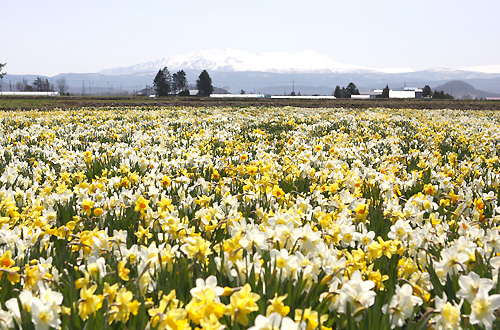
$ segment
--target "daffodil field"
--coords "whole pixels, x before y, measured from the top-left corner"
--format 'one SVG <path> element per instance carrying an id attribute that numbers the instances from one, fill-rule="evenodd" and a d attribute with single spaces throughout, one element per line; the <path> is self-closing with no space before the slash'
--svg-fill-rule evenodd
<path id="1" fill-rule="evenodd" d="M 379 109 L 314 109 L 283 107 L 84 108 L 72 110 L 0 112 L 0 329 L 355 329 L 492 329 L 500 327 L 500 207 L 497 200 L 500 192 L 500 113 L 485 111 L 430 111 Z"/>

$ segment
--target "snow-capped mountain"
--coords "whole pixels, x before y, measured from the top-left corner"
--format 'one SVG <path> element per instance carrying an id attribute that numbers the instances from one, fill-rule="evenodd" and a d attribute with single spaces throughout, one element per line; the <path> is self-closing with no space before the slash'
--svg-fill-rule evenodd
<path id="1" fill-rule="evenodd" d="M 194 52 L 183 55 L 177 55 L 140 64 L 124 67 L 112 68 L 98 73 L 106 75 L 125 75 L 143 73 L 151 74 L 166 66 L 171 72 L 177 70 L 194 70 L 199 71 L 203 70 L 223 72 L 263 72 L 281 74 L 343 74 L 347 73 L 368 74 L 411 74 L 419 72 L 450 74 L 456 74 L 467 75 L 471 78 L 470 74 L 500 74 L 500 65 L 493 65 L 469 67 L 457 69 L 443 68 L 431 68 L 427 70 L 417 71 L 407 67 L 372 68 L 338 62 L 330 58 L 310 50 L 307 50 L 292 54 L 284 52 L 264 53 L 254 53 L 230 49 L 213 49 Z"/>
<path id="2" fill-rule="evenodd" d="M 483 66 L 477 66 L 461 68 L 460 70 L 467 71 L 478 72 L 489 73 L 493 74 L 500 73 L 500 65 L 487 65 Z"/>
<path id="3" fill-rule="evenodd" d="M 470 84 L 479 90 L 500 94 L 500 65 L 495 65 L 457 69 L 441 68 L 432 68 L 425 70 L 415 70 L 404 67 L 393 67 L 377 69 L 342 63 L 312 51 L 304 51 L 292 54 L 284 52 L 268 53 L 255 53 L 226 49 L 213 49 L 182 55 L 177 55 L 166 58 L 126 67 L 113 68 L 96 73 L 80 74 L 60 74 L 56 78 L 65 77 L 70 87 L 70 92 L 86 94 L 97 93 L 112 95 L 116 90 L 133 92 L 152 85 L 155 76 L 159 69 L 166 67 L 173 73 L 178 70 L 185 70 L 188 81 L 193 85 L 202 70 L 208 70 L 214 85 L 232 92 L 238 92 L 242 90 L 266 93 L 288 94 L 294 88 L 303 95 L 328 94 L 337 86 L 345 86 L 353 81 L 361 90 L 380 89 L 388 85 L 392 88 L 398 88 L 406 85 L 421 87 L 426 85 L 439 86 L 451 80 L 461 80 Z M 5 80 L 20 80 L 23 76 L 6 76 Z M 91 84 L 91 91 L 87 84 Z"/>
<path id="4" fill-rule="evenodd" d="M 308 50 L 292 54 L 284 52 L 266 53 L 254 53 L 229 49 L 212 49 L 197 52 L 193 52 L 186 55 L 176 55 L 166 58 L 136 65 L 105 70 L 100 72 L 101 74 L 114 75 L 119 75 L 143 72 L 152 72 L 164 67 L 168 67 L 171 71 L 180 69 L 189 70 L 201 70 L 235 72 L 253 72 L 290 73 L 338 73 L 368 71 L 380 71 L 370 68 L 338 62 L 312 51 Z M 391 68 L 387 72 L 402 72 L 400 68 Z"/>

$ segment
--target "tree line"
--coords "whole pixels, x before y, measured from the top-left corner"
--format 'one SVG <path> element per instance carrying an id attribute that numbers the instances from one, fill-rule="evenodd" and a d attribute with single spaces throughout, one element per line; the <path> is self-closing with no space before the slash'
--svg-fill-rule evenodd
<path id="1" fill-rule="evenodd" d="M 153 81 L 155 92 L 158 97 L 173 95 L 184 96 L 189 96 L 188 83 L 184 70 L 180 70 L 173 74 L 170 73 L 167 67 L 159 70 Z M 214 89 L 211 78 L 206 70 L 203 70 L 197 79 L 196 84 L 199 96 L 208 96 L 213 93 Z"/>
<path id="2" fill-rule="evenodd" d="M 17 91 L 24 92 L 34 92 L 32 91 L 41 92 L 52 92 L 56 91 L 55 85 L 47 80 L 49 79 L 44 79 L 40 77 L 37 77 L 32 84 L 29 84 L 27 79 L 24 78 L 16 83 L 15 87 Z M 56 83 L 57 89 L 61 95 L 68 93 L 68 85 L 66 79 L 62 77 L 58 79 L 57 78 Z"/>
<path id="3" fill-rule="evenodd" d="M 44 79 L 40 77 L 37 77 L 32 84 L 29 84 L 27 79 L 25 78 L 19 81 L 15 85 L 15 89 L 20 92 L 51 92 L 55 91 L 55 87 L 48 79 Z M 57 78 L 56 83 L 60 94 L 68 94 L 68 85 L 65 78 L 62 77 L 58 79 Z M 0 63 L 0 80 L 6 75 L 6 72 L 2 72 L 4 67 L 5 67 L 6 63 Z"/>
<path id="4" fill-rule="evenodd" d="M 337 98 L 351 98 L 351 95 L 358 95 L 360 94 L 358 89 L 354 83 L 350 82 L 347 87 L 342 87 L 341 89 L 339 85 L 337 85 L 333 93 L 333 95 Z"/>
<path id="5" fill-rule="evenodd" d="M 448 93 L 445 94 L 444 91 L 440 91 L 434 90 L 434 93 L 428 84 L 423 88 L 423 97 L 430 97 L 434 99 L 454 99 L 454 97 Z"/>
<path id="6" fill-rule="evenodd" d="M 335 96 L 337 98 L 351 98 L 351 95 L 360 95 L 359 91 L 355 84 L 352 82 L 346 87 L 341 88 L 338 84 L 331 95 Z M 443 99 L 453 99 L 453 96 L 447 93 L 445 95 L 444 91 L 438 91 L 436 90 L 433 92 L 429 85 L 425 85 L 422 91 L 422 97 L 426 98 Z M 386 85 L 381 94 L 376 96 L 379 98 L 389 98 L 389 93 L 390 89 L 388 85 Z"/>

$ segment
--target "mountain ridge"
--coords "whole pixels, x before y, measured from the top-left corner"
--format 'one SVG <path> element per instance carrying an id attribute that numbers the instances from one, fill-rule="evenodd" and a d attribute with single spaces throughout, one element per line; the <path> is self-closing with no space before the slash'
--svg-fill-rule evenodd
<path id="1" fill-rule="evenodd" d="M 451 95 L 457 99 L 472 98 L 500 97 L 500 93 L 493 93 L 480 90 L 476 89 L 475 87 L 470 84 L 460 80 L 454 80 L 435 87 L 433 90 L 443 91 Z"/>
<path id="2" fill-rule="evenodd" d="M 290 93 L 296 85 L 295 92 L 300 92 L 304 95 L 311 94 L 330 95 L 336 85 L 346 86 L 353 81 L 360 90 L 381 89 L 387 85 L 391 88 L 406 86 L 422 87 L 426 85 L 437 86 L 453 80 L 462 80 L 485 92 L 500 93 L 500 73 L 474 72 L 471 67 L 459 70 L 446 68 L 433 68 L 425 70 L 415 70 L 408 68 L 394 68 L 377 69 L 341 63 L 312 51 L 304 51 L 293 54 L 282 52 L 257 54 L 229 49 L 213 49 L 183 55 L 179 55 L 125 67 L 114 68 L 92 73 L 66 73 L 47 78 L 53 82 L 62 77 L 66 78 L 70 93 L 84 94 L 99 93 L 110 96 L 117 91 L 133 93 L 151 86 L 158 70 L 166 66 L 172 74 L 177 70 L 185 70 L 189 84 L 194 85 L 201 71 L 208 70 L 214 86 L 224 88 L 233 93 L 238 93 L 242 90 L 266 93 Z M 29 80 L 34 80 L 35 75 L 8 75 L 3 80 L 4 90 L 15 88 L 15 83 L 25 77 Z M 484 71 L 496 71 L 495 66 L 487 66 Z"/>
<path id="3" fill-rule="evenodd" d="M 337 73 L 351 71 L 370 71 L 371 69 L 360 66 L 342 63 L 336 61 L 312 51 L 308 50 L 291 54 L 283 52 L 267 53 L 255 53 L 247 52 L 225 48 L 226 49 L 212 49 L 194 52 L 189 53 L 185 55 L 176 55 L 166 58 L 151 61 L 134 65 L 109 69 L 100 71 L 99 73 L 110 75 L 123 74 L 127 74 L 139 72 L 151 72 L 163 67 L 167 67 L 176 70 L 184 69 L 235 72 L 261 72 L 284 73 L 302 72 L 313 73 Z"/>
<path id="4" fill-rule="evenodd" d="M 273 52 L 253 53 L 226 48 L 224 49 L 212 49 L 176 55 L 165 58 L 128 66 L 107 69 L 97 72 L 106 75 L 120 75 L 143 72 L 155 72 L 161 68 L 166 67 L 170 70 L 179 70 L 184 69 L 229 72 L 254 72 L 287 73 L 354 73 L 397 74 L 410 73 L 422 71 L 441 73 L 459 72 L 464 75 L 479 74 L 493 74 L 500 75 L 500 65 L 478 66 L 458 69 L 442 68 L 432 68 L 424 70 L 416 70 L 406 67 L 373 68 L 339 62 L 311 50 L 307 50 L 291 54 L 284 52 Z"/>

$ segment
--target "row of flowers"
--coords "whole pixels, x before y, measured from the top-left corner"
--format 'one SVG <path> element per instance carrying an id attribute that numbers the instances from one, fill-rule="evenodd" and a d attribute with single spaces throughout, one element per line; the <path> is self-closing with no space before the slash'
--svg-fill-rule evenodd
<path id="1" fill-rule="evenodd" d="M 500 325 L 500 286 L 499 183 L 500 117 L 496 112 L 432 111 L 377 109 L 359 110 L 256 107 L 252 108 L 87 108 L 68 110 L 0 113 L 0 328 L 75 329 L 91 328 L 216 329 L 371 329 L 376 328 L 491 329 Z"/>

